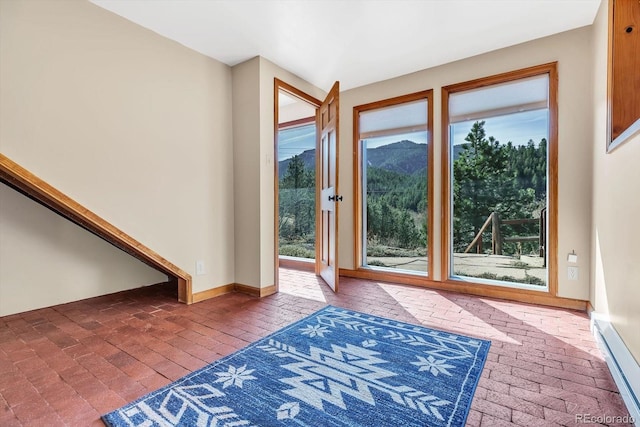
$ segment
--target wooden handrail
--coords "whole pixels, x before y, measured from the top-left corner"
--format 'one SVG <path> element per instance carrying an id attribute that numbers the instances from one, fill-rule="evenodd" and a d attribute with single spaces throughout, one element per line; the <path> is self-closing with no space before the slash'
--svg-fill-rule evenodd
<path id="1" fill-rule="evenodd" d="M 491 224 L 492 227 L 492 253 L 495 255 L 502 255 L 502 244 L 506 242 L 508 243 L 540 241 L 540 256 L 544 258 L 545 252 L 545 244 L 546 230 L 545 226 L 546 220 L 546 208 L 543 208 L 540 218 L 531 218 L 502 220 L 497 212 L 493 212 L 489 215 L 471 243 L 466 248 L 464 253 L 468 253 L 475 246 L 477 253 L 482 253 L 482 235 Z M 501 225 L 520 225 L 540 222 L 540 231 L 538 236 L 525 236 L 503 237 L 500 229 Z M 546 259 L 544 264 L 546 267 Z"/>
<path id="2" fill-rule="evenodd" d="M 537 236 L 515 236 L 513 237 L 507 237 L 503 238 L 503 241 L 506 242 L 510 243 L 515 242 L 530 242 L 539 241 L 541 237 Z"/>
<path id="3" fill-rule="evenodd" d="M 517 225 L 540 222 L 538 218 L 526 218 L 524 219 L 503 220 L 502 219 L 501 224 L 508 225 Z"/>
<path id="4" fill-rule="evenodd" d="M 188 304 L 192 303 L 192 280 L 189 274 L 135 239 L 72 199 L 46 182 L 0 153 L 0 181 L 40 203 L 69 220 L 150 266 L 166 274 L 178 282 L 178 300 Z"/>
<path id="5" fill-rule="evenodd" d="M 502 255 L 503 253 L 502 248 L 503 244 L 503 240 L 500 229 L 501 219 L 498 212 L 494 211 L 491 216 L 492 218 L 492 250 L 493 254 Z"/>
<path id="6" fill-rule="evenodd" d="M 492 222 L 492 219 L 494 214 L 493 213 L 489 215 L 489 216 L 473 240 L 468 246 L 465 250 L 464 253 L 466 253 L 472 248 L 480 242 L 482 238 L 482 234 L 486 229 Z"/>

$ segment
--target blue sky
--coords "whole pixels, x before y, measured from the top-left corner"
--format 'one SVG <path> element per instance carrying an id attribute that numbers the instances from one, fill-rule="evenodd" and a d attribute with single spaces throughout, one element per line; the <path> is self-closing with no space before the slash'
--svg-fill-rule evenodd
<path id="1" fill-rule="evenodd" d="M 288 129 L 280 131 L 278 143 L 278 161 L 281 161 L 301 153 L 306 150 L 315 148 L 315 124 L 312 124 Z"/>
<path id="2" fill-rule="evenodd" d="M 536 110 L 485 119 L 485 127 L 486 135 L 495 137 L 500 142 L 505 144 L 510 141 L 515 145 L 525 144 L 531 139 L 538 144 L 542 138 L 547 138 L 548 120 L 548 110 Z M 315 147 L 315 125 L 311 125 L 298 127 L 284 130 L 280 132 L 278 162 L 289 158 L 304 151 Z M 418 143 L 426 143 L 426 131 L 409 134 L 377 138 L 373 141 L 369 141 L 368 147 L 371 148 L 396 142 L 405 139 Z M 464 143 L 464 139 L 475 121 L 460 122 L 453 126 L 453 145 Z"/>

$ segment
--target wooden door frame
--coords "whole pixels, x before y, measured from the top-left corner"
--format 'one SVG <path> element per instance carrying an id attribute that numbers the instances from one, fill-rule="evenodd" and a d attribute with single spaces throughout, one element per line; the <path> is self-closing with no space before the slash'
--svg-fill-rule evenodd
<path id="1" fill-rule="evenodd" d="M 314 107 L 317 115 L 318 110 L 322 102 L 316 98 L 277 78 L 274 78 L 274 174 L 274 281 L 277 293 L 279 290 L 279 229 L 278 225 L 279 213 L 279 173 L 278 150 L 279 126 L 279 93 L 282 91 L 307 103 Z M 315 248 L 316 260 L 318 256 L 318 246 L 316 241 Z M 317 188 L 316 191 L 316 211 L 318 202 Z M 316 148 L 316 158 L 317 156 L 317 146 Z"/>

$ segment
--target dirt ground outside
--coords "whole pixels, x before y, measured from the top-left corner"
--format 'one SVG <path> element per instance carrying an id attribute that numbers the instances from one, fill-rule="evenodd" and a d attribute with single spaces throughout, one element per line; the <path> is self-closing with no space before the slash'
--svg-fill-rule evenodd
<path id="1" fill-rule="evenodd" d="M 511 277 L 516 281 L 526 281 L 528 276 L 532 276 L 544 282 L 547 280 L 547 268 L 543 266 L 543 258 L 534 256 L 513 256 L 482 254 L 454 253 L 453 259 L 454 273 L 459 276 L 480 277 L 492 274 L 498 277 Z M 427 257 L 374 257 L 370 256 L 367 261 L 372 267 L 381 266 L 394 269 L 423 272 L 427 271 Z"/>

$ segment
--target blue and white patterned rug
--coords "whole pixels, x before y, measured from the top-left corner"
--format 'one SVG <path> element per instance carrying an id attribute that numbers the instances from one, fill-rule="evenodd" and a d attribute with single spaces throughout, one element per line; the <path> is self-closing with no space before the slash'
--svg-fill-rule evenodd
<path id="1" fill-rule="evenodd" d="M 490 346 L 489 342 L 334 307 L 328 306 L 321 310 L 128 405 L 104 416 L 103 420 L 111 426 L 368 426 L 463 426 Z"/>

